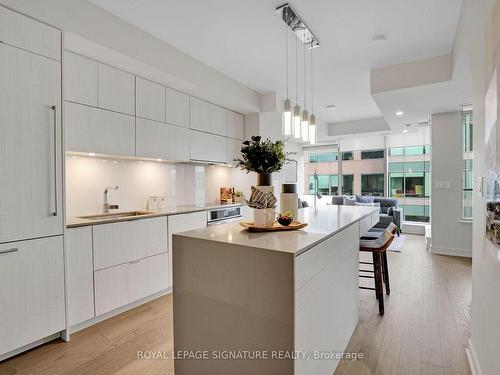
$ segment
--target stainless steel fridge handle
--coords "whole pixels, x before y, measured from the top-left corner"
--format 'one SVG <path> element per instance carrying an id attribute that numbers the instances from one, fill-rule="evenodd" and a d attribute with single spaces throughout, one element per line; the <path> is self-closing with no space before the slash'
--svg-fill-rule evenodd
<path id="1" fill-rule="evenodd" d="M 54 210 L 49 214 L 52 216 L 58 216 L 58 200 L 57 177 L 57 108 L 55 105 L 50 108 L 53 112 L 53 135 L 54 149 L 53 156 L 54 178 Z"/>

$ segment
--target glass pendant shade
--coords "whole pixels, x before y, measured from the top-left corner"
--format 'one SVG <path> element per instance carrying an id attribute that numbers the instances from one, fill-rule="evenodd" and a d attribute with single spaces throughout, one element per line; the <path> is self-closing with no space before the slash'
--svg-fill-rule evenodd
<path id="1" fill-rule="evenodd" d="M 301 137 L 303 142 L 307 142 L 309 138 L 309 115 L 307 110 L 305 108 L 302 113 L 301 132 Z"/>
<path id="2" fill-rule="evenodd" d="M 294 138 L 299 139 L 301 138 L 301 110 L 299 105 L 295 105 L 294 107 L 293 116 L 293 128 Z"/>
<path id="3" fill-rule="evenodd" d="M 283 131 L 285 136 L 291 136 L 292 134 L 292 107 L 290 99 L 286 98 L 284 102 L 283 109 Z"/>
<path id="4" fill-rule="evenodd" d="M 316 144 L 316 129 L 315 118 L 314 114 L 311 114 L 310 118 L 309 127 L 309 143 L 312 144 Z"/>

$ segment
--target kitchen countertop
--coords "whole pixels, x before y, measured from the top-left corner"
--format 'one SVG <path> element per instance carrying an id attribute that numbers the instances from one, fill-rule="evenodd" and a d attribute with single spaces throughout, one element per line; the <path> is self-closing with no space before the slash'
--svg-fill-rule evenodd
<path id="1" fill-rule="evenodd" d="M 137 216 L 122 217 L 120 218 L 113 217 L 94 220 L 77 217 L 67 217 L 66 224 L 67 228 L 71 228 L 120 222 L 124 221 L 137 220 L 157 217 L 174 215 L 204 211 L 217 208 L 240 206 L 243 204 L 239 203 L 225 204 L 223 203 L 209 203 L 201 205 L 184 205 L 172 206 L 154 211 L 149 212 L 148 210 L 135 210 L 142 212 L 148 212 L 148 214 Z M 115 212 L 111 212 L 111 214 L 120 213 L 120 211 Z M 90 215 L 81 215 L 85 217 Z"/>
<path id="2" fill-rule="evenodd" d="M 300 254 L 362 219 L 369 216 L 373 213 L 377 213 L 379 209 L 375 207 L 347 206 L 328 205 L 315 209 L 311 207 L 299 210 L 299 221 L 308 223 L 308 226 L 301 230 L 255 233 L 248 232 L 237 222 L 212 226 L 175 235 L 179 236 L 200 239 L 276 251 L 292 253 L 296 256 Z"/>

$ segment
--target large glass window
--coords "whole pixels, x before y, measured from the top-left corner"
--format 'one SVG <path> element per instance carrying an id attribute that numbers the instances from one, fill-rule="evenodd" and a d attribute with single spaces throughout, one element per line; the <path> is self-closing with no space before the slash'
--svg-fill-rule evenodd
<path id="1" fill-rule="evenodd" d="M 342 190 L 343 194 L 348 195 L 353 195 L 354 193 L 353 189 L 354 175 L 343 175 L 342 178 L 343 185 L 342 186 Z"/>
<path id="2" fill-rule="evenodd" d="M 324 195 L 334 195 L 338 194 L 338 175 L 318 175 L 318 192 Z M 315 194 L 315 186 L 314 175 L 309 176 L 309 194 Z"/>
<path id="3" fill-rule="evenodd" d="M 373 150 L 361 151 L 361 159 L 383 159 L 384 157 L 384 150 L 382 149 L 380 150 Z"/>
<path id="4" fill-rule="evenodd" d="M 342 152 L 342 160 L 352 160 L 354 159 L 353 152 Z"/>
<path id="5" fill-rule="evenodd" d="M 361 174 L 361 195 L 384 196 L 384 174 Z"/>

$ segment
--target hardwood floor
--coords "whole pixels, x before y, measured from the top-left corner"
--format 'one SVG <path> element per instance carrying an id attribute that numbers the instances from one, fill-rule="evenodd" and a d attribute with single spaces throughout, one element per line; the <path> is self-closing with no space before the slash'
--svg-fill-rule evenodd
<path id="1" fill-rule="evenodd" d="M 458 258 L 427 254 L 425 250 L 425 242 L 422 236 L 407 235 L 403 253 L 388 252 L 391 283 L 391 295 L 386 297 L 385 317 L 379 317 L 374 292 L 360 290 L 360 321 L 346 351 L 363 352 L 364 358 L 357 361 L 344 360 L 339 365 L 335 373 L 352 375 L 369 374 L 420 374 L 424 375 L 470 374 L 464 348 L 470 329 L 471 275 L 471 259 Z M 168 295 L 77 333 L 71 336 L 71 343 L 56 341 L 0 363 L 0 375 L 23 374 L 51 375 L 66 374 L 76 375 L 83 374 L 173 374 L 173 361 L 169 359 L 146 360 L 138 358 L 138 351 L 159 351 L 170 353 L 172 349 L 172 297 Z"/>

